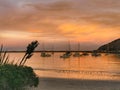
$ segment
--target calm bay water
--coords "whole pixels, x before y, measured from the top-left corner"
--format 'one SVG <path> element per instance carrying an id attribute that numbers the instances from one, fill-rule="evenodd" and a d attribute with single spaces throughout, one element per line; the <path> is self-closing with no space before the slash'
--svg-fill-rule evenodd
<path id="1" fill-rule="evenodd" d="M 59 57 L 64 53 L 59 52 L 58 53 L 54 53 L 51 57 L 42 57 L 41 58 L 40 53 L 34 53 L 33 57 L 26 62 L 27 67 L 28 66 L 31 66 L 35 71 L 38 76 L 41 77 L 61 78 L 65 78 L 70 79 L 70 78 L 79 79 L 87 79 L 104 80 L 120 80 L 120 57 L 116 57 L 118 56 L 112 54 L 108 55 L 102 54 L 102 56 L 98 57 L 94 57 L 90 55 L 88 56 L 75 57 L 71 56 L 72 57 L 65 59 Z M 9 53 L 10 57 L 10 60 L 15 60 L 15 62 L 18 62 L 19 58 L 20 60 L 24 54 L 25 53 Z"/>

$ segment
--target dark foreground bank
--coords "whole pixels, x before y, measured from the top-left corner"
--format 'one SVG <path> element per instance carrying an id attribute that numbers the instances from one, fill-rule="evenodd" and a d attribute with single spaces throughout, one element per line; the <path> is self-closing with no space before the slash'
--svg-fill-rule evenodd
<path id="1" fill-rule="evenodd" d="M 38 88 L 32 88 L 29 90 L 120 90 L 120 81 L 116 81 L 102 80 L 83 80 L 67 79 L 51 78 L 39 78 L 40 84 L 39 82 Z"/>

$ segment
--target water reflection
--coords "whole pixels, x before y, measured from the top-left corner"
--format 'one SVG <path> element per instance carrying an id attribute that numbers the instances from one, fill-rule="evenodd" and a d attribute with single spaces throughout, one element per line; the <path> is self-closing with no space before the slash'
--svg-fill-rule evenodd
<path id="1" fill-rule="evenodd" d="M 102 79 L 116 80 L 120 80 L 120 58 L 116 57 L 117 56 L 112 54 L 108 55 L 103 54 L 99 57 L 94 57 L 90 55 L 88 56 L 75 57 L 71 56 L 70 58 L 65 58 L 67 59 L 60 58 L 60 55 L 64 54 L 62 53 L 58 52 L 60 53 L 55 53 L 50 57 L 40 57 L 40 53 L 35 53 L 33 57 L 29 60 L 27 61 L 26 65 L 30 66 L 34 68 L 36 73 L 41 77 L 51 77 L 68 78 L 85 79 L 97 79 L 104 80 Z M 17 60 L 24 55 L 22 54 L 24 53 L 10 53 L 11 60 L 13 58 L 15 58 Z"/>

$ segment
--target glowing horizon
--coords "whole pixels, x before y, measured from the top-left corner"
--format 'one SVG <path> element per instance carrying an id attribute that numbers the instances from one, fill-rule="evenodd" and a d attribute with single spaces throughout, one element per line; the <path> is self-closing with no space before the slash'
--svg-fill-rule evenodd
<path id="1" fill-rule="evenodd" d="M 79 41 L 81 44 L 82 50 L 90 50 L 98 48 L 99 46 L 109 42 L 118 38 L 120 38 L 120 9 L 119 4 L 120 6 L 120 1 L 118 0 L 105 0 L 107 1 L 101 0 L 76 0 L 76 2 L 73 0 L 65 0 L 67 1 L 61 0 L 50 0 L 52 1 L 46 0 L 32 0 L 28 1 L 22 0 L 6 0 L 4 1 L 0 1 L 0 44 L 4 44 L 8 49 L 13 50 L 14 48 L 19 50 L 24 48 L 27 43 L 28 43 L 34 40 L 38 40 L 40 43 L 45 42 L 49 43 L 54 41 L 54 44 L 59 45 L 62 47 L 60 43 L 65 41 L 65 43 L 70 40 L 73 47 L 75 47 L 74 43 L 76 43 L 76 45 Z M 86 46 L 88 44 L 91 46 Z M 50 49 L 49 45 L 48 46 Z"/>

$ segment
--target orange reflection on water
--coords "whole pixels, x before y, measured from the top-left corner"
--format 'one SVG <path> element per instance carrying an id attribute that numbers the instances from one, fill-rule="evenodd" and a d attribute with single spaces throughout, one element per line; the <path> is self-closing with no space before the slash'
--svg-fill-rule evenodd
<path id="1" fill-rule="evenodd" d="M 45 77 L 62 78 L 66 78 L 83 79 L 91 79 L 108 80 L 120 80 L 120 64 L 120 58 L 118 58 L 114 55 L 110 54 L 112 55 L 105 56 L 103 53 L 101 57 L 92 57 L 90 54 L 89 56 L 75 57 L 71 56 L 70 58 L 66 59 L 59 58 L 62 53 L 56 53 L 50 57 L 44 58 L 40 57 L 40 53 L 35 53 L 35 54 L 31 59 L 27 61 L 26 65 L 30 66 L 34 68 L 36 73 L 41 77 Z M 22 53 L 20 54 L 21 53 L 11 54 L 13 53 L 9 54 L 13 57 L 22 57 L 23 55 Z"/>

